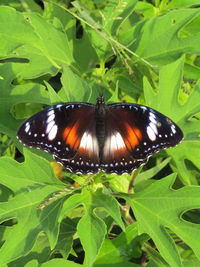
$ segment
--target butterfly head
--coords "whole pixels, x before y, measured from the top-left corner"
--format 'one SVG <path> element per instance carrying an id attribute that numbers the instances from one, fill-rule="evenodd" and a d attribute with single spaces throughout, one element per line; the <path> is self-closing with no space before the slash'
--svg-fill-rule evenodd
<path id="1" fill-rule="evenodd" d="M 105 102 L 103 95 L 100 95 L 97 99 L 97 105 L 101 105 L 106 103 Z"/>

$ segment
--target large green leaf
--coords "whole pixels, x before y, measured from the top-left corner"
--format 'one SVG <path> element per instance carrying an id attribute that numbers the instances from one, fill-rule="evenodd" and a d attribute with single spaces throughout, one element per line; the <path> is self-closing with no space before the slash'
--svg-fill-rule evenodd
<path id="1" fill-rule="evenodd" d="M 173 174 L 165 178 L 152 184 L 141 192 L 131 195 L 126 195 L 125 197 L 131 206 L 137 219 L 138 225 L 138 230 L 140 234 L 147 233 L 153 240 L 159 251 L 163 257 L 170 266 L 177 267 L 183 266 L 178 252 L 174 242 L 169 234 L 169 230 L 174 233 L 192 248 L 197 257 L 200 258 L 199 244 L 200 236 L 200 225 L 186 221 L 182 218 L 182 214 L 188 210 L 200 208 L 200 188 L 197 186 L 186 186 L 177 190 L 171 188 L 176 176 L 177 175 Z"/>
<path id="2" fill-rule="evenodd" d="M 120 225 L 123 230 L 124 226 L 120 216 L 119 207 L 116 200 L 112 196 L 105 194 L 100 190 L 94 192 L 86 190 L 83 190 L 81 194 L 77 194 L 70 197 L 64 204 L 60 214 L 60 220 L 62 219 L 65 213 L 74 208 L 80 205 L 84 205 L 86 212 L 84 216 L 79 220 L 77 231 L 86 254 L 85 256 L 86 266 L 92 266 L 95 259 L 98 254 L 104 240 L 106 232 L 106 226 L 102 219 L 99 216 L 97 210 L 95 213 L 96 208 L 101 208 L 105 209 L 108 214 Z"/>
<path id="3" fill-rule="evenodd" d="M 40 231 L 45 230 L 42 226 L 43 221 L 48 220 L 52 222 L 56 220 L 55 213 L 50 212 L 45 215 L 49 217 L 41 216 L 41 211 L 36 208 L 51 194 L 63 188 L 64 186 L 61 182 L 54 177 L 50 164 L 45 160 L 27 151 L 26 154 L 26 161 L 23 163 L 19 163 L 9 158 L 1 158 L 0 163 L 1 183 L 13 191 L 14 195 L 9 201 L 0 203 L 0 220 L 2 223 L 11 219 L 15 219 L 17 223 L 13 226 L 0 250 L 0 264 L 4 264 L 9 262 L 22 256 L 31 250 Z M 54 231 L 54 235 L 58 235 L 58 231 Z M 58 224 L 54 227 L 58 228 Z M 56 209 L 54 205 L 53 210 Z"/>
<path id="4" fill-rule="evenodd" d="M 33 53 L 38 55 L 42 54 L 41 60 L 48 60 L 51 64 L 57 68 L 64 64 L 72 64 L 73 60 L 72 54 L 68 44 L 68 40 L 66 34 L 59 29 L 58 29 L 36 13 L 28 13 L 24 14 L 17 12 L 13 9 L 8 7 L 0 7 L 0 37 L 2 41 L 0 52 L 0 58 L 15 57 L 19 58 L 23 56 L 21 56 L 18 50 L 19 47 L 28 46 L 33 49 Z"/>
<path id="5" fill-rule="evenodd" d="M 0 81 L 1 90 L 0 91 L 0 115 L 1 119 L 0 124 L 0 132 L 4 133 L 10 136 L 14 137 L 19 123 L 12 117 L 11 110 L 14 105 L 21 103 L 38 103 L 49 104 L 48 95 L 43 85 L 33 83 L 29 83 L 18 85 L 14 87 L 12 81 L 18 78 L 23 79 L 39 77 L 40 76 L 48 73 L 54 75 L 63 64 L 72 64 L 73 62 L 72 52 L 69 46 L 67 37 L 65 33 L 48 22 L 38 14 L 34 13 L 26 13 L 26 15 L 16 11 L 14 9 L 7 7 L 0 7 L 0 37 L 2 41 L 0 49 L 0 58 L 12 58 L 13 63 L 5 63 L 0 65 L 2 79 Z"/>
<path id="6" fill-rule="evenodd" d="M 200 40 L 200 34 L 199 30 L 194 33 L 184 33 L 184 27 L 189 23 L 199 16 L 200 12 L 199 9 L 189 9 L 185 9 L 173 10 L 161 16 L 153 17 L 149 19 L 143 20 L 132 27 L 128 31 L 123 33 L 120 37 L 120 40 L 128 45 L 130 45 L 130 49 L 136 53 L 139 56 L 152 64 L 159 65 L 163 65 L 172 62 L 180 57 L 184 53 L 195 53 L 199 54 L 199 49 L 198 44 Z"/>
<path id="7" fill-rule="evenodd" d="M 187 159 L 191 161 L 197 168 L 200 168 L 200 156 L 199 152 L 200 144 L 200 138 L 199 134 L 200 130 L 200 121 L 192 118 L 195 114 L 200 113 L 200 84 L 198 81 L 193 91 L 190 95 L 185 103 L 181 105 L 178 100 L 179 92 L 181 85 L 182 76 L 183 72 L 183 68 L 184 58 L 180 58 L 180 59 L 171 64 L 167 65 L 161 69 L 159 77 L 159 86 L 157 94 L 153 91 L 149 83 L 145 79 L 144 88 L 145 97 L 147 105 L 148 105 L 158 110 L 168 116 L 176 122 L 182 129 L 184 133 L 184 140 L 176 148 L 168 149 L 167 152 L 172 158 L 175 164 L 178 168 L 178 172 L 180 173 L 182 180 L 185 184 L 190 184 L 192 181 L 192 176 L 189 170 L 187 170 L 185 160 Z"/>

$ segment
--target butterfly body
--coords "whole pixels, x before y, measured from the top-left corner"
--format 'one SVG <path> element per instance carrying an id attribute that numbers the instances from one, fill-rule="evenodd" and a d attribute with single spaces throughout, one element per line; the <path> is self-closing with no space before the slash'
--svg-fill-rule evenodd
<path id="1" fill-rule="evenodd" d="M 100 158 L 102 153 L 102 150 L 104 145 L 105 133 L 105 127 L 106 111 L 106 107 L 103 99 L 101 98 L 103 97 L 99 97 L 97 100 L 97 102 L 95 110 L 95 115 L 96 121 L 95 119 L 96 127 L 96 134 L 100 150 Z"/>
<path id="2" fill-rule="evenodd" d="M 116 103 L 106 105 L 102 96 L 97 99 L 96 105 L 83 102 L 66 103 L 54 105 L 47 108 L 33 116 L 24 122 L 19 129 L 17 136 L 20 141 L 27 146 L 34 147 L 50 152 L 58 162 L 59 162 L 67 169 L 75 173 L 96 173 L 100 170 L 110 173 L 118 173 L 116 174 L 128 173 L 137 168 L 142 164 L 146 163 L 150 155 L 164 148 L 174 146 L 180 142 L 183 137 L 181 129 L 167 117 L 151 108 L 141 105 L 129 103 Z"/>

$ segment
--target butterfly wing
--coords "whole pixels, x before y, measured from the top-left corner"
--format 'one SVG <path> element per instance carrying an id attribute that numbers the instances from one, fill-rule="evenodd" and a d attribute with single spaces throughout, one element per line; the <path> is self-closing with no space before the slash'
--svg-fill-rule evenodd
<path id="1" fill-rule="evenodd" d="M 99 161 L 99 149 L 96 137 L 95 121 L 95 105 L 84 103 L 68 103 L 66 104 L 58 104 L 47 108 L 33 116 L 22 124 L 18 131 L 17 138 L 25 145 L 41 149 L 50 152 L 55 158 L 59 162 L 67 169 L 73 172 L 80 173 L 87 173 L 91 172 L 94 173 L 98 171 Z"/>
<path id="2" fill-rule="evenodd" d="M 183 134 L 180 128 L 168 118 L 155 110 L 145 106 L 135 104 L 123 103 L 116 103 L 108 105 L 106 120 L 106 136 L 102 161 L 102 169 L 108 173 L 115 173 L 120 174 L 125 172 L 129 173 L 147 161 L 149 156 L 162 149 L 174 146 L 180 142 L 183 137 Z"/>

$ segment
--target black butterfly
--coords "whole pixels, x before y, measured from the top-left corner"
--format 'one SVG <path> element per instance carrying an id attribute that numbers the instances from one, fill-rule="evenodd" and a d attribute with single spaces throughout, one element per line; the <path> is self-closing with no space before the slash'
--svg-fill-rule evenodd
<path id="1" fill-rule="evenodd" d="M 174 146 L 180 142 L 183 137 L 183 134 L 180 128 L 168 118 L 157 111 L 142 105 L 127 103 L 117 103 L 105 105 L 103 96 L 98 97 L 96 105 L 80 102 L 59 104 L 51 106 L 36 114 L 24 122 L 19 129 L 17 136 L 21 142 L 25 145 L 42 149 L 51 153 L 59 163 L 60 163 L 67 169 L 75 173 L 97 173 L 100 169 L 108 173 L 115 173 L 119 174 L 131 172 L 142 164 L 146 163 L 150 155 L 162 149 Z"/>

